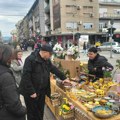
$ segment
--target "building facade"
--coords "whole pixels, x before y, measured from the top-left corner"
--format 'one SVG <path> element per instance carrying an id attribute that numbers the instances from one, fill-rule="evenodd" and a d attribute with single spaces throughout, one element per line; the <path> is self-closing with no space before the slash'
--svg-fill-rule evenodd
<path id="1" fill-rule="evenodd" d="M 111 27 L 110 21 L 112 20 L 113 22 L 113 27 L 117 29 L 115 30 L 114 35 L 113 37 L 115 41 L 116 40 L 119 42 L 118 40 L 120 40 L 120 1 L 116 1 L 115 3 L 115 0 L 114 1 L 110 0 L 100 0 L 99 3 L 99 32 L 102 33 L 102 37 L 105 42 L 105 38 L 107 42 L 108 41 L 109 35 L 107 34 L 107 30 L 110 26 Z"/>
<path id="2" fill-rule="evenodd" d="M 2 34 L 0 30 L 0 42 L 2 42 Z"/>
<path id="3" fill-rule="evenodd" d="M 98 28 L 99 20 L 99 16 L 98 11 L 99 7 L 98 0 L 69 0 L 69 3 L 68 0 L 52 0 L 52 6 L 51 4 L 52 10 L 51 12 L 53 16 L 52 18 L 54 19 L 50 21 L 53 23 L 51 23 L 52 27 L 51 25 L 52 34 L 54 35 L 58 35 L 60 40 L 62 40 L 61 39 L 65 41 L 70 40 L 75 40 L 75 36 L 73 36 L 77 33 L 80 33 L 82 35 L 94 35 L 98 33 L 99 31 L 99 26 Z"/>
<path id="4" fill-rule="evenodd" d="M 111 19 L 114 19 L 114 27 L 117 28 L 116 32 L 120 30 L 120 21 L 119 23 L 120 17 L 120 2 L 116 2 L 112 0 L 69 0 L 69 3 L 68 0 L 36 0 L 31 8 L 28 13 L 23 20 L 24 21 L 27 19 L 27 22 L 22 22 L 20 25 L 21 33 L 22 34 L 26 37 L 28 36 L 28 38 L 35 37 L 38 35 L 44 36 L 48 37 L 53 41 L 59 42 L 64 44 L 70 43 L 76 40 L 76 33 L 80 33 L 82 35 L 86 35 L 90 43 L 94 44 L 97 41 L 107 41 L 109 36 L 106 33 Z M 29 24 L 24 27 L 22 23 Z M 26 30 L 24 30 L 25 28 L 26 26 Z M 24 32 L 27 31 L 29 32 Z"/>

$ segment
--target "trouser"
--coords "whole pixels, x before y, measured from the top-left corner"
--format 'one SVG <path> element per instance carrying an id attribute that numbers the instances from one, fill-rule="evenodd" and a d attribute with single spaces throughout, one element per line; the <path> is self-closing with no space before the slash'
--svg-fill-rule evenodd
<path id="1" fill-rule="evenodd" d="M 37 98 L 32 98 L 29 96 L 24 96 L 25 103 L 27 108 L 27 120 L 43 120 L 44 111 L 45 99 L 45 94 L 46 93 L 43 92 L 39 93 L 39 94 Z"/>

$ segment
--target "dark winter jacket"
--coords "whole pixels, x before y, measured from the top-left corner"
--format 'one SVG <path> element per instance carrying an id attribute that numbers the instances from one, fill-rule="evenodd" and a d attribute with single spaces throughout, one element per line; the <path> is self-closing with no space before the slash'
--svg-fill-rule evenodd
<path id="1" fill-rule="evenodd" d="M 19 94 L 18 94 L 16 85 L 15 80 L 13 76 L 12 71 L 6 66 L 0 65 L 0 120 L 25 120 L 25 117 L 26 111 L 25 107 L 23 107 L 19 98 Z"/>
<path id="2" fill-rule="evenodd" d="M 87 43 L 84 43 L 83 46 L 83 50 L 86 50 L 87 48 Z"/>
<path id="3" fill-rule="evenodd" d="M 97 55 L 93 60 L 89 59 L 88 64 L 89 75 L 90 74 L 92 74 L 99 78 L 102 78 L 103 76 L 103 72 L 102 67 L 106 67 L 104 68 L 108 67 L 113 69 L 113 67 L 110 63 L 109 64 L 107 60 L 104 56 L 100 56 L 98 53 Z M 95 69 L 96 67 L 96 71 Z"/>
<path id="4" fill-rule="evenodd" d="M 31 95 L 35 93 L 39 94 L 41 91 L 45 90 L 48 97 L 49 96 L 50 98 L 50 72 L 54 74 L 60 78 L 62 80 L 66 79 L 66 78 L 63 73 L 62 73 L 52 64 L 50 60 L 45 60 L 42 58 L 41 57 L 38 52 L 35 52 L 33 53 L 29 56 L 26 58 L 23 70 L 23 73 L 19 89 L 21 94 L 26 95 Z"/>

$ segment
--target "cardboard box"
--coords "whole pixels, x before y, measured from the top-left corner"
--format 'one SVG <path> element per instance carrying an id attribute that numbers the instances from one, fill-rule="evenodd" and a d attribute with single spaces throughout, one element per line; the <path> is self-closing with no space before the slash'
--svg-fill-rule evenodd
<path id="1" fill-rule="evenodd" d="M 74 61 L 70 60 L 67 60 L 55 58 L 54 61 L 56 62 L 60 62 L 63 68 L 64 69 L 69 70 L 70 74 L 70 77 L 73 78 L 77 76 L 77 69 L 81 68 L 80 67 L 80 61 L 72 60 Z"/>

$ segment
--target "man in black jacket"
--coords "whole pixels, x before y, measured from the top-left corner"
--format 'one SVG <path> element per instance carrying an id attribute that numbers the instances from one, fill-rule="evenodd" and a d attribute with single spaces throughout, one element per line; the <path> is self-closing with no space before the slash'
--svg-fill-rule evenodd
<path id="1" fill-rule="evenodd" d="M 29 56 L 26 58 L 24 66 L 23 71 L 22 79 L 20 85 L 20 93 L 24 96 L 25 102 L 27 109 L 27 119 L 30 120 L 43 120 L 44 107 L 45 103 L 45 95 L 49 96 L 50 98 L 50 72 L 54 74 L 60 78 L 64 82 L 69 82 L 68 78 L 67 80 L 65 76 L 62 72 L 61 72 L 51 63 L 50 58 L 52 54 L 53 51 L 51 46 L 48 44 L 46 44 L 41 47 L 39 52 L 34 52 Z"/>
<path id="2" fill-rule="evenodd" d="M 97 52 L 97 48 L 93 47 L 91 47 L 88 51 L 88 55 L 89 59 L 88 62 L 88 66 L 89 74 L 91 74 L 95 75 L 96 78 L 103 78 L 103 67 L 106 68 L 111 68 L 112 71 L 113 69 L 113 67 L 104 56 L 99 55 Z"/>

